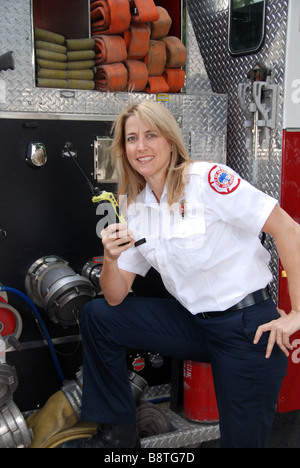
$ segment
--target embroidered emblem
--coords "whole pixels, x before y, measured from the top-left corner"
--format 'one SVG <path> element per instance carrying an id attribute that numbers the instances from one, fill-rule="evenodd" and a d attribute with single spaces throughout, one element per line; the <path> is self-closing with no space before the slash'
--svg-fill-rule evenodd
<path id="1" fill-rule="evenodd" d="M 237 189 L 240 183 L 240 178 L 234 175 L 227 170 L 215 165 L 210 171 L 208 176 L 208 180 L 209 184 L 212 188 L 214 190 L 218 193 L 223 194 L 227 194 L 231 193 Z"/>

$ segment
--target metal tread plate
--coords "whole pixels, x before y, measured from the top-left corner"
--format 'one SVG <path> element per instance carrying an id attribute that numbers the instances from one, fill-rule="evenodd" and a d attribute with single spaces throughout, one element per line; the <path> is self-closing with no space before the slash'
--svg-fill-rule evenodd
<path id="1" fill-rule="evenodd" d="M 209 423 L 203 423 L 190 421 L 183 416 L 171 410 L 168 402 L 158 403 L 159 408 L 166 414 L 170 421 L 173 430 L 167 433 L 146 437 L 141 439 L 141 444 L 142 448 L 196 448 L 202 443 L 207 441 L 219 439 L 220 436 L 219 431 L 219 425 L 217 422 Z"/>

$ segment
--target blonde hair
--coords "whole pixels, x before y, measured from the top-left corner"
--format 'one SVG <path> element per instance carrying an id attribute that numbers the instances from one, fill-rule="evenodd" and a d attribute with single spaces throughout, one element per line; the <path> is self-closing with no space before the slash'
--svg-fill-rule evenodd
<path id="1" fill-rule="evenodd" d="M 171 159 L 168 171 L 167 180 L 167 199 L 170 206 L 177 201 L 183 196 L 186 182 L 185 177 L 189 166 L 192 161 L 184 145 L 180 129 L 175 119 L 172 114 L 165 106 L 154 101 L 145 100 L 139 103 L 130 105 L 129 107 L 120 113 L 113 125 L 114 139 L 111 148 L 112 160 L 117 170 L 118 178 L 118 196 L 126 194 L 128 203 L 135 200 L 138 194 L 142 191 L 146 184 L 145 178 L 132 168 L 127 159 L 125 145 L 125 124 L 128 118 L 133 115 L 139 120 L 145 122 L 149 127 L 165 137 L 171 144 L 172 150 Z"/>

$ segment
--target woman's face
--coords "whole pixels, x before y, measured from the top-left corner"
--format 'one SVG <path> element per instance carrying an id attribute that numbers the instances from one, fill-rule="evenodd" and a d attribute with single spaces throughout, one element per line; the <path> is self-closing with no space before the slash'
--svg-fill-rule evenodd
<path id="1" fill-rule="evenodd" d="M 130 165 L 148 181 L 154 178 L 163 181 L 165 180 L 171 157 L 171 144 L 167 139 L 167 138 L 159 134 L 142 121 L 138 121 L 135 116 L 130 116 L 125 123 L 125 145 L 127 157 Z"/>

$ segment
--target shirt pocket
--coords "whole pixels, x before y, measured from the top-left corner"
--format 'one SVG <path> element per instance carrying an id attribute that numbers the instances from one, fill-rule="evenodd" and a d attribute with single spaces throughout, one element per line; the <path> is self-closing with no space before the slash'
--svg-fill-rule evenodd
<path id="1" fill-rule="evenodd" d="M 190 267 L 199 264 L 199 259 L 201 256 L 201 252 L 204 247 L 206 230 L 204 215 L 193 215 L 192 213 L 184 217 L 179 219 L 174 222 L 172 235 L 168 240 L 166 244 L 168 255 L 173 262 L 178 265 L 180 264 L 183 269 L 190 269 Z"/>

